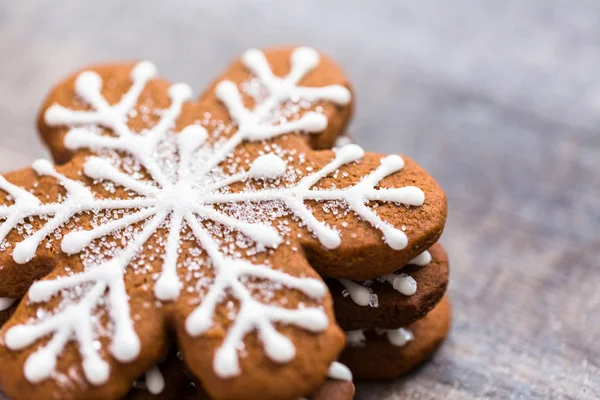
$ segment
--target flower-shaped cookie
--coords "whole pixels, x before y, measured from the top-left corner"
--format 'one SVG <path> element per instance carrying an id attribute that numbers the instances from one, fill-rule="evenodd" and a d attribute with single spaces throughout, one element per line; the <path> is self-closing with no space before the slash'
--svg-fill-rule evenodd
<path id="1" fill-rule="evenodd" d="M 350 87 L 337 65 L 310 48 L 249 50 L 196 102 L 186 84 L 170 84 L 156 76 L 156 68 L 149 62 L 88 68 L 55 87 L 40 114 L 40 130 L 59 166 L 41 159 L 28 168 L 0 177 L 0 266 L 0 297 L 25 297 L 0 334 L 0 383 L 10 398 L 120 398 L 135 380 L 164 356 L 171 340 L 177 340 L 187 366 L 214 399 L 292 399 L 319 386 L 343 346 L 343 336 L 335 323 L 328 290 L 317 274 L 367 279 L 390 272 L 390 260 L 410 259 L 437 240 L 445 219 L 445 200 L 442 191 L 422 169 L 401 157 L 370 154 L 353 144 L 335 151 L 315 149 L 330 147 L 350 119 L 352 101 Z M 371 270 L 361 271 L 365 259 L 370 259 Z"/>

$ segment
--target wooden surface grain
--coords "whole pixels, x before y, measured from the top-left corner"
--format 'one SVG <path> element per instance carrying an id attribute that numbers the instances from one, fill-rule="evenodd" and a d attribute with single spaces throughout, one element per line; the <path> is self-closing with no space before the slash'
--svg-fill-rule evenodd
<path id="1" fill-rule="evenodd" d="M 0 4 L 0 165 L 2 172 L 23 166 L 45 153 L 32 128 L 37 107 L 51 84 L 74 68 L 101 60 L 148 58 L 155 61 L 165 76 L 190 83 L 198 92 L 243 48 L 288 43 L 310 44 L 328 52 L 345 66 L 355 85 L 359 105 L 351 132 L 367 150 L 405 153 L 427 168 L 446 190 L 451 211 L 443 240 L 451 257 L 452 277 L 450 292 L 455 308 L 454 331 L 436 358 L 407 378 L 382 384 L 358 385 L 358 399 L 510 399 L 600 399 L 600 38 L 600 3 L 595 0 L 456 0 L 352 2 L 311 0 L 292 2 L 259 0 L 183 1 L 36 1 L 4 0 Z"/>

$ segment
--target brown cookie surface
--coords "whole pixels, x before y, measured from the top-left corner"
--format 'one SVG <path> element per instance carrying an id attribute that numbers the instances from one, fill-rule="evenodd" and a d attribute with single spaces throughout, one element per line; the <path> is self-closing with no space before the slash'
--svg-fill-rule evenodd
<path id="1" fill-rule="evenodd" d="M 445 296 L 440 303 L 428 314 L 422 319 L 409 326 L 408 330 L 412 333 L 413 339 L 402 346 L 393 345 L 385 332 L 366 331 L 361 345 L 348 345 L 341 357 L 341 361 L 350 368 L 356 380 L 376 380 L 391 379 L 407 373 L 418 366 L 431 357 L 443 342 L 449 332 L 451 323 L 451 307 L 449 299 Z"/>
<path id="2" fill-rule="evenodd" d="M 332 294 L 337 322 L 345 330 L 382 328 L 391 329 L 400 326 L 408 326 L 428 313 L 441 299 L 447 288 L 449 276 L 449 264 L 447 255 L 441 244 L 437 243 L 429 249 L 431 260 L 427 265 L 420 266 L 413 264 L 402 267 L 398 272 L 406 274 L 416 282 L 416 292 L 411 295 L 405 295 L 393 287 L 392 279 L 382 282 L 375 280 L 366 285 L 376 297 L 377 307 L 373 307 L 363 302 L 361 306 L 354 300 L 344 285 L 337 280 L 330 279 L 326 280 Z"/>

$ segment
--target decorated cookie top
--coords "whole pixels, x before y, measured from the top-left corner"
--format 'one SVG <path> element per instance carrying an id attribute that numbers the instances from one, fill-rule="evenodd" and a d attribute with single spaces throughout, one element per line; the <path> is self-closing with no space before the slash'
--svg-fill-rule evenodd
<path id="1" fill-rule="evenodd" d="M 128 390 L 132 381 L 159 360 L 168 345 L 168 333 L 174 332 L 186 363 L 214 398 L 294 398 L 320 382 L 343 345 L 342 334 L 335 324 L 327 288 L 307 261 L 305 251 L 322 274 L 353 263 L 356 252 L 379 254 L 378 266 L 394 254 L 411 259 L 411 240 L 418 244 L 431 234 L 418 227 L 408 232 L 397 223 L 402 214 L 418 220 L 430 214 L 424 230 L 435 231 L 445 217 L 445 203 L 435 183 L 415 165 L 397 155 L 379 157 L 351 144 L 333 152 L 313 150 L 331 145 L 349 120 L 352 98 L 347 81 L 336 65 L 309 47 L 266 51 L 249 50 L 196 102 L 190 102 L 192 91 L 186 84 L 170 84 L 156 76 L 156 68 L 150 62 L 89 68 L 55 87 L 40 115 L 40 130 L 60 166 L 41 159 L 28 169 L 2 176 L 0 296 L 19 297 L 31 283 L 26 298 L 1 333 L 0 382 L 13 399 L 45 396 L 49 391 L 73 398 L 90 398 L 91 394 L 117 398 Z M 433 207 L 427 207 L 428 192 L 433 196 Z M 293 376 L 303 377 L 295 384 L 288 384 Z M 424 188 L 418 187 L 417 177 L 423 177 Z"/>

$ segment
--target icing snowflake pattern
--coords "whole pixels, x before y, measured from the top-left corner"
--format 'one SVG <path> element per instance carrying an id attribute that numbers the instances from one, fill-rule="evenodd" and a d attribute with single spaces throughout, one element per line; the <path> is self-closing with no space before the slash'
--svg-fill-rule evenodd
<path id="1" fill-rule="evenodd" d="M 48 336 L 51 340 L 31 355 L 25 365 L 25 377 L 32 382 L 40 382 L 52 376 L 58 357 L 70 341 L 76 342 L 81 355 L 84 374 L 91 384 L 100 385 L 106 382 L 110 373 L 108 364 L 97 350 L 91 315 L 101 305 L 107 309 L 114 329 L 109 351 L 119 362 L 130 362 L 139 355 L 141 346 L 132 320 L 125 283 L 125 272 L 161 227 L 166 228 L 163 263 L 154 285 L 154 296 L 165 303 L 179 298 L 183 285 L 177 273 L 182 232 L 188 230 L 207 257 L 215 279 L 186 321 L 186 332 L 193 337 L 201 336 L 211 329 L 216 308 L 229 294 L 239 302 L 239 309 L 213 359 L 214 372 L 223 379 L 241 374 L 238 351 L 246 335 L 256 331 L 267 356 L 275 362 L 286 363 L 295 357 L 295 348 L 291 340 L 277 330 L 275 323 L 291 325 L 313 332 L 324 331 L 330 322 L 321 307 L 302 307 L 291 309 L 264 303 L 254 297 L 245 282 L 258 278 L 299 292 L 317 301 L 326 296 L 326 286 L 318 279 L 293 276 L 265 264 L 256 264 L 225 251 L 206 225 L 215 223 L 250 240 L 259 251 L 277 248 L 284 238 L 259 207 L 251 208 L 261 215 L 250 222 L 224 212 L 222 208 L 238 204 L 277 202 L 312 232 L 324 247 L 332 249 L 341 245 L 340 233 L 317 219 L 304 201 L 343 201 L 349 209 L 381 231 L 385 242 L 394 249 L 401 249 L 408 243 L 405 234 L 379 218 L 367 205 L 368 201 L 393 202 L 416 206 L 423 205 L 424 193 L 416 187 L 376 189 L 380 180 L 404 168 L 400 156 L 386 156 L 377 168 L 355 185 L 344 189 L 314 189 L 316 184 L 342 166 L 359 161 L 365 153 L 359 146 L 350 145 L 337 150 L 333 159 L 322 168 L 285 187 L 266 187 L 260 190 L 230 191 L 231 185 L 252 181 L 269 182 L 279 180 L 286 174 L 287 163 L 280 157 L 270 152 L 256 157 L 245 171 L 230 173 L 219 166 L 244 141 L 261 141 L 296 132 L 319 133 L 327 127 L 327 118 L 318 112 L 308 111 L 295 120 L 275 123 L 272 116 L 287 101 L 326 101 L 341 105 L 350 102 L 350 92 L 344 86 L 306 87 L 298 86 L 299 81 L 320 63 L 318 53 L 313 49 L 301 47 L 291 53 L 291 70 L 285 78 L 275 77 L 265 56 L 260 50 L 248 50 L 241 59 L 269 94 L 250 111 L 245 107 L 237 85 L 225 79 L 216 86 L 216 94 L 228 111 L 238 131 L 221 142 L 210 143 L 206 129 L 199 124 L 191 124 L 174 133 L 173 128 L 185 102 L 191 98 L 192 91 L 186 84 L 172 84 L 169 89 L 170 105 L 160 113 L 160 119 L 154 126 L 139 133 L 134 133 L 126 123 L 145 86 L 157 73 L 150 62 L 140 62 L 131 72 L 132 85 L 117 104 L 110 105 L 101 93 L 103 83 L 99 75 L 90 71 L 80 73 L 75 82 L 75 92 L 92 110 L 80 111 L 54 105 L 47 109 L 44 119 L 49 126 L 70 126 L 64 140 L 68 150 L 92 150 L 83 167 L 83 175 L 97 182 L 108 183 L 134 194 L 126 199 L 100 199 L 84 182 L 68 178 L 56 170 L 49 161 L 39 160 L 32 166 L 37 175 L 55 178 L 67 193 L 58 202 L 43 203 L 32 194 L 0 177 L 0 188 L 10 195 L 15 203 L 0 207 L 0 240 L 29 216 L 48 219 L 44 226 L 16 244 L 12 256 L 17 263 L 26 263 L 35 257 L 38 248 L 44 240 L 80 213 L 123 210 L 123 216 L 98 225 L 89 230 L 74 230 L 61 237 L 61 250 L 68 255 L 81 254 L 95 241 L 137 224 L 142 226 L 116 255 L 76 273 L 34 283 L 29 290 L 30 303 L 43 303 L 64 292 L 85 286 L 83 297 L 43 319 L 12 327 L 5 335 L 5 343 L 11 350 L 21 350 Z M 128 154 L 146 173 L 141 175 L 127 172 L 103 155 L 104 151 Z M 166 143 L 174 143 L 175 171 L 169 173 L 162 167 L 160 148 Z M 99 128 L 110 130 L 111 135 L 98 134 Z"/>

